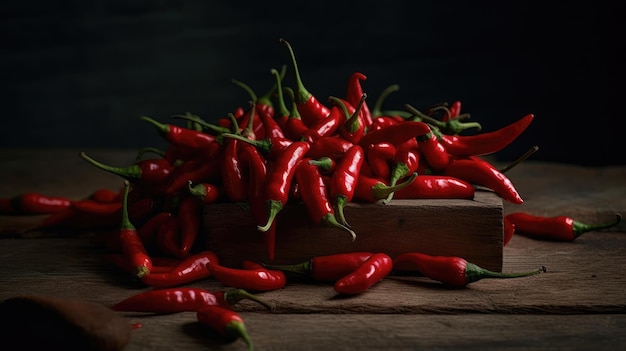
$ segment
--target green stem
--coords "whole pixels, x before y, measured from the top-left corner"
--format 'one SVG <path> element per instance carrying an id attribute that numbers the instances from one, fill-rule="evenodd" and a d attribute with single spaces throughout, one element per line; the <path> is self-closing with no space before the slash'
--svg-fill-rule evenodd
<path id="1" fill-rule="evenodd" d="M 397 162 L 393 165 L 390 180 L 390 186 L 395 186 L 399 180 L 403 178 L 407 175 L 410 170 L 406 163 L 401 162 Z M 395 192 L 391 192 L 382 202 L 386 204 L 390 202 L 393 198 Z"/>
<path id="2" fill-rule="evenodd" d="M 588 224 L 577 221 L 573 221 L 573 227 L 572 229 L 574 233 L 574 237 L 577 237 L 584 233 L 591 231 L 599 230 L 609 228 L 614 226 L 620 223 L 622 218 L 621 214 L 616 214 L 616 220 L 612 222 L 599 224 Z"/>
<path id="3" fill-rule="evenodd" d="M 171 118 L 178 118 L 188 120 L 193 122 L 201 126 L 205 129 L 220 134 L 225 132 L 229 132 L 229 129 L 224 127 L 209 123 L 200 118 L 199 116 L 191 114 L 188 112 L 184 115 L 172 115 Z"/>
<path id="4" fill-rule="evenodd" d="M 281 89 L 279 85 L 284 78 L 285 74 L 286 74 L 287 66 L 283 65 L 279 74 L 278 75 L 278 81 L 274 83 L 270 89 L 263 95 L 258 98 L 257 103 L 266 105 L 271 106 L 273 106 L 273 99 L 272 101 L 273 95 L 277 93 L 277 91 Z"/>
<path id="5" fill-rule="evenodd" d="M 248 143 L 258 148 L 265 153 L 269 153 L 272 147 L 271 140 L 269 139 L 262 139 L 252 140 L 241 135 L 230 133 L 223 133 L 222 132 L 221 137 L 226 138 L 231 138 L 240 140 Z"/>
<path id="6" fill-rule="evenodd" d="M 256 116 L 256 105 L 255 101 L 250 101 L 250 113 L 247 126 L 246 127 L 242 132 L 242 136 L 253 139 L 257 139 L 255 138 L 254 129 L 254 120 Z"/>
<path id="7" fill-rule="evenodd" d="M 263 264 L 264 267 L 268 269 L 279 270 L 284 272 L 288 272 L 297 274 L 305 276 L 310 276 L 312 271 L 312 259 L 304 262 L 296 264 L 290 265 L 279 265 Z"/>
<path id="8" fill-rule="evenodd" d="M 103 170 L 122 177 L 127 180 L 131 180 L 136 181 L 141 179 L 142 172 L 140 167 L 136 164 L 126 167 L 115 167 L 107 165 L 95 160 L 88 156 L 87 156 L 85 152 L 80 152 L 79 156 L 87 161 L 93 165 Z"/>
<path id="9" fill-rule="evenodd" d="M 417 173 L 413 173 L 408 179 L 400 183 L 393 186 L 388 186 L 382 183 L 380 183 L 372 188 L 372 194 L 374 198 L 379 199 L 384 199 L 388 197 L 392 193 L 402 189 L 410 185 L 417 177 Z"/>
<path id="10" fill-rule="evenodd" d="M 331 158 L 327 157 L 322 157 L 318 159 L 312 159 L 308 161 L 309 164 L 317 166 L 321 171 L 327 172 L 331 170 L 333 166 L 334 162 Z"/>
<path id="11" fill-rule="evenodd" d="M 246 328 L 245 324 L 241 322 L 237 321 L 233 321 L 228 323 L 225 327 L 226 332 L 232 337 L 241 337 L 248 346 L 248 350 L 253 351 L 253 345 Z"/>
<path id="12" fill-rule="evenodd" d="M 336 198 L 337 214 L 339 218 L 339 221 L 345 225 L 346 227 L 350 227 L 346 219 L 344 211 L 348 201 L 347 197 L 344 195 L 338 195 Z"/>
<path id="13" fill-rule="evenodd" d="M 393 92 L 397 92 L 400 88 L 398 84 L 393 84 L 384 89 L 378 97 L 371 111 L 372 116 L 375 117 L 385 115 L 382 111 L 382 107 L 383 103 L 388 96 Z"/>
<path id="14" fill-rule="evenodd" d="M 312 95 L 306 88 L 302 82 L 299 70 L 294 52 L 290 44 L 286 40 L 281 38 L 280 41 L 283 44 L 288 48 L 293 65 L 296 83 L 296 90 L 295 101 L 298 103 L 304 103 L 308 101 Z"/>
<path id="15" fill-rule="evenodd" d="M 142 159 L 144 154 L 147 153 L 151 152 L 163 157 L 165 156 L 165 152 L 162 150 L 155 147 L 144 147 L 139 150 L 136 156 L 135 160 L 138 161 Z"/>
<path id="16" fill-rule="evenodd" d="M 476 128 L 480 131 L 482 128 L 481 124 L 477 122 L 472 122 L 464 123 L 460 122 L 458 118 L 447 120 L 449 121 L 441 121 L 431 117 L 425 114 L 409 104 L 405 104 L 405 109 L 410 112 L 414 114 L 415 118 L 414 120 L 422 121 L 433 125 L 440 129 L 444 130 L 447 134 L 451 134 L 455 135 L 466 129 L 472 128 Z"/>
<path id="17" fill-rule="evenodd" d="M 501 279 L 523 277 L 534 275 L 547 271 L 545 267 L 542 267 L 536 270 L 527 272 L 515 273 L 504 273 L 491 271 L 474 264 L 468 262 L 466 266 L 465 275 L 467 284 L 483 279 L 488 278 L 497 278 Z"/>
<path id="18" fill-rule="evenodd" d="M 322 218 L 322 222 L 321 223 L 326 226 L 331 227 L 337 228 L 349 232 L 352 238 L 353 243 L 354 242 L 356 238 L 356 234 L 353 230 L 342 224 L 337 221 L 336 217 L 332 214 L 327 214 Z"/>
<path id="19" fill-rule="evenodd" d="M 279 73 L 276 69 L 271 69 L 271 72 L 274 76 L 276 80 L 276 84 L 277 88 L 276 90 L 277 96 L 277 100 L 279 116 L 281 117 L 288 116 L 289 114 L 289 110 L 286 105 L 285 102 L 283 93 L 282 82 L 281 84 L 282 79 L 281 75 Z"/>
<path id="20" fill-rule="evenodd" d="M 527 151 L 521 156 L 511 163 L 499 170 L 502 174 L 508 171 L 525 160 L 540 149 L 539 148 L 538 146 L 533 146 L 532 148 Z"/>
<path id="21" fill-rule="evenodd" d="M 367 98 L 367 94 L 365 93 L 364 92 L 358 104 L 355 108 L 355 110 L 353 114 L 346 120 L 345 124 L 348 131 L 352 133 L 358 131 L 361 126 L 361 122 L 359 118 L 360 111 L 366 98 Z"/>
<path id="22" fill-rule="evenodd" d="M 164 134 L 168 133 L 170 128 L 168 124 L 161 123 L 149 117 L 145 116 L 141 116 L 140 119 L 141 120 L 145 121 L 151 124 L 156 128 L 158 132 Z"/>
<path id="23" fill-rule="evenodd" d="M 270 229 L 277 215 L 283 208 L 283 204 L 279 201 L 273 200 L 269 200 L 268 202 L 269 216 L 266 224 L 262 226 L 257 226 L 258 231 L 266 232 Z"/>
<path id="24" fill-rule="evenodd" d="M 225 301 L 231 306 L 245 299 L 257 302 L 258 303 L 265 307 L 269 310 L 273 311 L 276 308 L 258 297 L 250 293 L 244 289 L 232 289 L 225 291 L 224 296 Z"/>
<path id="25" fill-rule="evenodd" d="M 128 209 L 128 197 L 130 188 L 130 184 L 128 180 L 124 180 L 124 190 L 122 204 L 122 214 L 120 230 L 136 230 L 135 226 L 131 222 L 129 218 Z"/>

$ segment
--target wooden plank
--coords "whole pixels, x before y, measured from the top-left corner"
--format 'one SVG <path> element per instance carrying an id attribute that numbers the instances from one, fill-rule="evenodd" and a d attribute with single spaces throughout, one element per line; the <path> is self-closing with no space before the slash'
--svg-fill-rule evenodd
<path id="1" fill-rule="evenodd" d="M 383 252 L 393 256 L 409 251 L 416 251 L 437 255 L 453 255 L 463 257 L 491 270 L 502 271 L 502 200 L 491 192 L 478 190 L 474 200 L 455 199 L 435 200 L 393 200 L 387 204 L 380 202 L 374 204 L 350 203 L 346 209 L 346 218 L 358 236 L 353 243 L 349 233 L 340 229 L 323 227 L 315 224 L 308 218 L 304 205 L 296 203 L 287 205 L 279 214 L 277 221 L 275 264 L 287 264 L 305 261 L 315 256 L 358 251 Z M 238 265 L 243 259 L 270 261 L 261 234 L 257 229 L 248 209 L 238 204 L 215 204 L 206 207 L 204 214 L 204 227 L 207 237 L 207 247 L 213 250 L 222 258 L 225 265 Z"/>

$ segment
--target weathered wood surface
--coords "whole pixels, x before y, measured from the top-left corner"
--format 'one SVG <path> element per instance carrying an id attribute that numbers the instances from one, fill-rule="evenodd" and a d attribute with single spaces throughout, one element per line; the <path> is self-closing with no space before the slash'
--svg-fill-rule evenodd
<path id="1" fill-rule="evenodd" d="M 532 270 L 544 265 L 548 272 L 525 278 L 501 280 L 486 279 L 472 284 L 465 289 L 448 289 L 421 277 L 389 277 L 362 295 L 346 298 L 335 296 L 332 286 L 291 279 L 285 289 L 258 294 L 276 306 L 276 312 L 270 312 L 251 302 L 242 302 L 236 307 L 243 315 L 257 350 L 314 350 L 391 349 L 546 350 L 563 349 L 572 350 L 623 349 L 626 345 L 626 275 L 622 272 L 626 264 L 626 236 L 621 225 L 610 230 L 588 233 L 571 243 L 543 242 L 516 235 L 503 251 L 503 272 Z M 45 237 L 34 235 L 17 238 L 7 228 L 23 228 L 37 219 L 29 217 L 0 217 L 4 238 L 0 242 L 0 299 L 22 294 L 37 293 L 84 299 L 108 305 L 145 289 L 105 262 L 88 235 L 75 237 Z M 525 204 L 517 206 L 504 205 L 505 212 L 522 208 L 531 211 L 578 213 L 589 221 L 618 212 L 624 213 L 625 167 L 593 169 L 528 161 L 508 173 L 526 200 Z M 50 151 L 0 150 L 0 189 L 2 196 L 32 190 L 81 198 L 96 188 L 122 186 L 119 177 L 93 169 L 77 156 L 79 150 Z M 226 344 L 216 340 L 197 324 L 193 312 L 162 316 L 127 315 L 132 321 L 142 323 L 143 327 L 134 331 L 128 350 L 239 350 L 245 347 L 242 341 Z M 132 151 L 86 150 L 106 163 L 123 165 L 135 159 Z M 224 289 L 219 282 L 208 280 L 192 284 L 212 290 Z"/>

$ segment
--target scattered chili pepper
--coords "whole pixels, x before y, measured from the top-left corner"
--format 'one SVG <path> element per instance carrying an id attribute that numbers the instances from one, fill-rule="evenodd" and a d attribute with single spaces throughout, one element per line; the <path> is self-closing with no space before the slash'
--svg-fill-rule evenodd
<path id="1" fill-rule="evenodd" d="M 82 151 L 79 156 L 91 164 L 103 170 L 120 176 L 134 183 L 151 185 L 156 184 L 161 184 L 167 181 L 173 168 L 170 162 L 166 159 L 162 158 L 141 160 L 130 166 L 126 167 L 115 167 L 107 165 L 95 160 Z"/>
<path id="2" fill-rule="evenodd" d="M 621 215 L 617 213 L 615 221 L 606 223 L 592 224 L 585 223 L 578 221 L 571 217 L 562 215 L 560 216 L 549 217 L 531 214 L 523 212 L 516 212 L 505 215 L 505 219 L 509 221 L 514 225 L 515 233 L 519 233 L 534 238 L 539 239 L 561 241 L 573 241 L 581 235 L 587 232 L 609 228 L 618 225 L 621 221 Z"/>
<path id="3" fill-rule="evenodd" d="M 263 264 L 267 269 L 277 269 L 286 272 L 290 272 L 309 277 L 316 281 L 323 282 L 335 282 L 345 276 L 353 272 L 373 254 L 370 252 L 354 252 L 342 253 L 320 256 L 316 256 L 309 260 L 304 262 L 292 265 L 277 265 Z"/>
<path id="4" fill-rule="evenodd" d="M 353 295 L 362 293 L 366 291 L 372 286 L 380 281 L 392 271 L 393 266 L 393 262 L 391 257 L 384 253 L 374 253 L 356 269 L 352 272 L 336 281 L 334 288 L 337 293 L 344 294 Z"/>
<path id="5" fill-rule="evenodd" d="M 176 266 L 172 268 L 167 272 L 161 273 L 151 273 L 145 276 L 141 279 L 144 284 L 154 287 L 162 288 L 178 286 L 202 280 L 211 276 L 210 272 L 206 266 L 207 262 L 219 262 L 217 255 L 212 250 L 205 250 L 186 257 Z"/>
<path id="6" fill-rule="evenodd" d="M 197 320 L 221 336 L 229 340 L 233 341 L 239 338 L 242 338 L 248 346 L 249 351 L 253 351 L 253 344 L 248 334 L 243 318 L 236 312 L 229 308 L 215 305 L 208 305 L 203 307 L 196 312 Z"/>
<path id="7" fill-rule="evenodd" d="M 469 284 L 487 278 L 510 278 L 525 277 L 541 273 L 546 271 L 544 267 L 533 271 L 517 273 L 504 273 L 491 271 L 471 263 L 460 257 L 452 256 L 437 256 L 416 252 L 408 252 L 394 257 L 393 264 L 394 269 L 401 271 L 416 271 L 428 278 L 435 280 L 452 287 L 461 288 L 465 287 Z"/>
<path id="8" fill-rule="evenodd" d="M 174 195 L 179 192 L 188 187 L 189 181 L 194 183 L 205 182 L 212 182 L 218 180 L 220 177 L 220 165 L 219 158 L 211 160 L 197 159 L 197 162 L 189 161 L 185 162 L 191 162 L 190 167 L 186 167 L 182 172 L 178 172 L 174 177 L 173 175 L 167 185 L 166 192 L 167 195 Z M 180 168 L 185 166 L 184 163 Z"/>
<path id="9" fill-rule="evenodd" d="M 216 280 L 227 286 L 255 291 L 268 291 L 282 289 L 286 284 L 286 278 L 283 272 L 279 270 L 273 270 L 260 266 L 254 269 L 234 268 L 224 266 L 214 262 L 209 261 L 206 265 L 210 272 Z"/>
<path id="10" fill-rule="evenodd" d="M 205 306 L 216 305 L 229 308 L 241 301 L 247 299 L 257 302 L 269 309 L 274 308 L 259 298 L 242 289 L 234 289 L 212 292 L 205 289 L 194 287 L 179 287 L 173 288 L 154 289 L 138 293 L 122 300 L 111 306 L 114 311 L 127 312 L 139 312 L 159 314 L 168 314 L 184 312 L 195 312 Z"/>
<path id="11" fill-rule="evenodd" d="M 71 207 L 73 201 L 65 197 L 47 195 L 36 192 L 26 192 L 13 197 L 0 199 L 0 214 L 29 215 L 44 214 L 48 214 L 65 211 Z"/>
<path id="12" fill-rule="evenodd" d="M 102 215 L 113 215 L 120 211 L 122 204 L 121 202 L 99 202 L 94 200 L 88 199 L 83 200 L 73 201 L 72 202 L 71 206 L 81 213 L 93 214 Z"/>
<path id="13" fill-rule="evenodd" d="M 124 183 L 125 189 L 122 204 L 122 217 L 120 229 L 120 241 L 123 253 L 135 268 L 136 270 L 135 275 L 139 278 L 149 274 L 152 267 L 152 261 L 145 248 L 137 232 L 137 230 L 130 221 L 128 213 L 128 195 L 130 187 L 129 181 L 125 179 Z"/>
<path id="14" fill-rule="evenodd" d="M 351 229 L 337 221 L 333 207 L 329 199 L 329 194 L 328 189 L 317 166 L 308 162 L 307 158 L 297 166 L 295 176 L 302 201 L 304 203 L 310 219 L 317 225 L 320 225 L 337 228 L 348 232 L 352 237 L 353 242 L 356 238 L 356 234 Z M 347 184 L 348 187 L 354 184 Z"/>
<path id="15" fill-rule="evenodd" d="M 280 42 L 288 48 L 294 71 L 296 82 L 296 91 L 294 96 L 294 100 L 297 106 L 304 124 L 308 127 L 315 125 L 320 120 L 326 117 L 330 113 L 330 109 L 324 105 L 312 94 L 307 90 L 302 81 L 292 46 L 285 40 L 281 38 Z"/>
<path id="16" fill-rule="evenodd" d="M 356 190 L 358 178 L 365 157 L 363 148 L 357 144 L 348 149 L 337 165 L 335 170 L 332 175 L 329 190 L 329 195 L 336 207 L 339 220 L 344 225 L 349 227 L 344 213 L 345 207 L 353 198 Z"/>

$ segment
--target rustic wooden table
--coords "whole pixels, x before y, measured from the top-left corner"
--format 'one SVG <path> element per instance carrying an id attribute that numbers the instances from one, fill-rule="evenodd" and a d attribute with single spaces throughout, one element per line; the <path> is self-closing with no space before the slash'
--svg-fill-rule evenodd
<path id="1" fill-rule="evenodd" d="M 442 350 L 616 350 L 626 348 L 626 230 L 623 223 L 609 230 L 587 233 L 571 243 L 543 242 L 516 235 L 504 249 L 503 271 L 528 271 L 543 265 L 548 269 L 546 273 L 524 278 L 504 280 L 482 280 L 462 289 L 448 289 L 425 279 L 400 277 L 387 278 L 364 294 L 347 298 L 337 298 L 329 285 L 293 282 L 283 289 L 259 294 L 262 298 L 276 305 L 276 311 L 270 312 L 251 302 L 242 302 L 236 306 L 244 317 L 256 350 L 377 350 L 382 349 L 405 350 L 423 349 Z M 19 231 L 37 221 L 39 217 L 15 217 L 1 216 L 0 223 L 2 239 L 0 243 L 0 299 L 25 294 L 44 294 L 85 300 L 110 305 L 145 288 L 134 285 L 102 259 L 88 236 L 16 235 Z M 586 222 L 612 220 L 615 213 L 626 214 L 626 166 L 595 168 L 527 161 L 507 173 L 526 201 L 523 205 L 505 206 L 505 213 L 522 209 L 548 215 L 567 214 Z M 5 197 L 29 190 L 79 198 L 99 187 L 119 187 L 120 179 L 116 176 L 97 170 L 78 157 L 78 150 L 6 150 L 0 150 L 0 196 Z M 127 314 L 131 321 L 144 325 L 134 331 L 126 350 L 244 350 L 246 345 L 241 340 L 231 343 L 220 342 L 206 335 L 197 323 L 193 312 L 159 316 Z M 86 150 L 94 157 L 111 164 L 124 164 L 133 161 L 134 150 Z M 224 289 L 218 282 L 207 280 L 192 285 L 212 290 Z"/>

